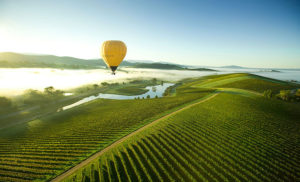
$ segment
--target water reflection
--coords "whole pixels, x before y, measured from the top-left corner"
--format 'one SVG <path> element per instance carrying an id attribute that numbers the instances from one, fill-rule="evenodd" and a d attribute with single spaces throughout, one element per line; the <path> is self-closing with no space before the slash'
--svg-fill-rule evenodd
<path id="1" fill-rule="evenodd" d="M 162 83 L 164 84 L 153 86 L 147 86 L 146 88 L 148 91 L 146 93 L 138 95 L 130 96 L 121 95 L 113 94 L 107 94 L 99 93 L 98 95 L 94 96 L 90 96 L 80 100 L 70 105 L 64 107 L 60 110 L 66 110 L 82 104 L 99 98 L 109 99 L 126 100 L 130 99 L 134 99 L 138 97 L 142 99 L 142 98 L 146 98 L 148 97 L 153 98 L 157 96 L 158 97 L 162 97 L 163 95 L 163 94 L 167 88 L 174 85 L 173 83 Z"/>

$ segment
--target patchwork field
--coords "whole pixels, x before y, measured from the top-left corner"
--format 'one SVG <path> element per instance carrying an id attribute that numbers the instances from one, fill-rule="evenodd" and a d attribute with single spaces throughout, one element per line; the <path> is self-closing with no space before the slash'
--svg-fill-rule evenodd
<path id="1" fill-rule="evenodd" d="M 205 102 L 179 113 L 160 122 L 156 125 L 137 135 L 107 152 L 89 165 L 83 168 L 65 180 L 66 181 L 183 181 L 296 181 L 300 170 L 299 159 L 300 155 L 299 140 L 299 130 L 300 106 L 289 103 L 283 103 L 279 101 L 270 101 L 258 96 L 245 96 L 221 93 L 219 95 Z"/>
<path id="2" fill-rule="evenodd" d="M 2 129 L 0 133 L 0 181 L 30 181 L 38 179 L 44 181 L 52 178 L 83 160 L 94 153 L 104 148 L 121 137 L 125 136 L 155 119 L 160 117 L 189 103 L 196 101 L 214 90 L 202 89 L 195 89 L 195 93 L 185 93 L 186 87 L 178 88 L 178 97 L 168 97 L 153 99 L 127 100 L 109 100 L 101 99 L 90 102 L 84 105 L 33 121 L 8 128 Z"/>
<path id="3" fill-rule="evenodd" d="M 291 103 L 273 99 L 269 100 L 260 95 L 266 89 L 280 90 L 287 88 L 298 88 L 299 85 L 287 83 L 247 74 L 230 74 L 209 76 L 196 79 L 187 79 L 177 84 L 176 93 L 169 96 L 157 99 L 123 100 L 111 100 L 99 99 L 60 113 L 6 129 L 0 132 L 0 181 L 47 181 L 57 176 L 72 167 L 127 135 L 161 117 L 215 94 L 217 96 L 179 112 L 158 122 L 111 148 L 93 161 L 67 177 L 64 181 L 211 181 L 296 181 L 299 176 L 300 164 L 299 129 L 300 107 L 299 103 Z"/>

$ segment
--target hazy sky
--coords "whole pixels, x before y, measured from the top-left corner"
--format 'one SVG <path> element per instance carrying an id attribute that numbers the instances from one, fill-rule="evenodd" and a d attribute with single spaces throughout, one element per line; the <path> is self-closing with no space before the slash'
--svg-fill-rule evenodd
<path id="1" fill-rule="evenodd" d="M 80 0 L 76 1 L 58 0 L 45 1 L 37 0 L 0 0 L 0 52 L 9 51 L 27 53 L 50 54 L 83 58 L 100 58 L 99 49 L 104 40 L 122 40 L 127 44 L 128 53 L 125 59 L 164 61 L 183 64 L 216 66 L 229 65 L 237 65 L 253 67 L 282 67 L 291 68 L 296 67 L 300 68 L 300 0 L 199 0 L 195 1 L 159 0 L 114 0 L 100 1 Z"/>

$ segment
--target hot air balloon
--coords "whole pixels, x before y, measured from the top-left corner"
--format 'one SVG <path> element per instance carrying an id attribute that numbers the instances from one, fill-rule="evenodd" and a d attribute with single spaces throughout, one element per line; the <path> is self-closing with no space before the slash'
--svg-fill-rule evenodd
<path id="1" fill-rule="evenodd" d="M 123 41 L 113 40 L 110 40 L 103 42 L 101 51 L 102 57 L 107 66 L 112 70 L 112 74 L 116 75 L 115 74 L 115 72 L 120 63 L 122 62 L 126 54 L 127 50 L 125 43 L 121 42 Z"/>

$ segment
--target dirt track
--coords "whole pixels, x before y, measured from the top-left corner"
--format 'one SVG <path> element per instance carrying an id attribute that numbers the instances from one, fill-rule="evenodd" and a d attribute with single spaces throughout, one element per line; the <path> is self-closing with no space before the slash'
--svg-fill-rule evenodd
<path id="1" fill-rule="evenodd" d="M 77 170 L 83 167 L 89 163 L 103 154 L 110 149 L 116 146 L 130 137 L 142 131 L 164 119 L 171 116 L 176 114 L 177 113 L 187 109 L 191 107 L 209 100 L 219 94 L 217 93 L 216 93 L 200 101 L 186 106 L 173 112 L 166 115 L 142 127 L 126 136 L 116 141 L 107 147 L 100 151 L 94 154 L 77 165 L 71 168 L 58 176 L 51 180 L 53 182 L 57 182 L 61 181 L 72 174 Z"/>

